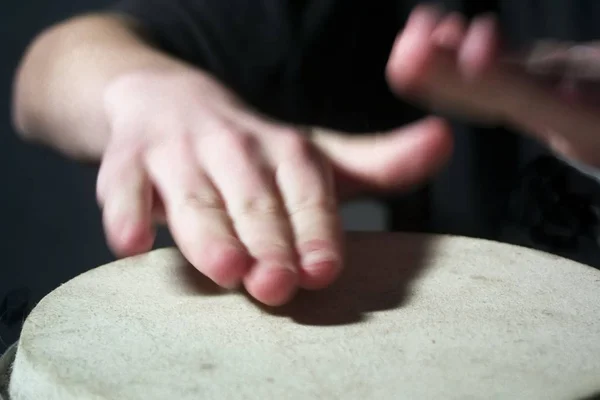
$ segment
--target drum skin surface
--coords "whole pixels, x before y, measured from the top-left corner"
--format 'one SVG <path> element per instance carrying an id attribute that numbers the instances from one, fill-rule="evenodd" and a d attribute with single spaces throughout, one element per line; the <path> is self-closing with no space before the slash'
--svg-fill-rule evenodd
<path id="1" fill-rule="evenodd" d="M 10 384 L 10 400 L 21 400 L 290 399 L 585 399 L 600 394 L 600 271 L 551 255 L 519 247 L 470 238 L 388 233 L 347 233 L 346 270 L 338 282 L 326 290 L 300 293 L 290 304 L 280 308 L 263 308 L 243 293 L 221 291 L 184 260 L 176 249 L 162 249 L 95 268 L 60 286 L 42 300 L 28 316 L 19 341 Z"/>

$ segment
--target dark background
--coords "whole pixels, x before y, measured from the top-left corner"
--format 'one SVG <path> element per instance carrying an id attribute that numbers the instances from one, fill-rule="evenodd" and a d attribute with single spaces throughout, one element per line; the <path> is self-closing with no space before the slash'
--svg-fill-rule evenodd
<path id="1" fill-rule="evenodd" d="M 27 294 L 23 290 L 29 291 L 29 300 L 33 303 L 64 281 L 88 268 L 112 259 L 103 239 L 100 216 L 94 200 L 95 169 L 78 165 L 65 159 L 50 150 L 22 143 L 12 130 L 10 114 L 10 97 L 14 72 L 27 45 L 42 29 L 75 13 L 96 7 L 101 7 L 108 2 L 98 0 L 76 1 L 27 1 L 8 0 L 0 14 L 0 34 L 4 37 L 0 59 L 0 167 L 3 194 L 0 198 L 0 209 L 3 215 L 2 222 L 0 281 L 0 301 L 12 291 L 11 304 L 18 301 L 17 295 Z M 0 352 L 9 344 L 16 340 L 21 321 L 0 323 Z M 11 316 L 13 320 L 20 318 L 17 313 Z M 7 309 L 3 308 L 0 313 L 6 313 Z"/>
<path id="2" fill-rule="evenodd" d="M 12 129 L 10 114 L 10 96 L 14 72 L 27 46 L 41 30 L 55 23 L 80 12 L 108 6 L 111 0 L 55 0 L 51 1 L 31 0 L 5 0 L 0 15 L 0 35 L 4 38 L 0 55 L 0 154 L 2 231 L 0 241 L 0 353 L 17 339 L 23 316 L 18 311 L 20 303 L 32 306 L 60 284 L 89 269 L 113 260 L 104 240 L 100 214 L 95 201 L 95 182 L 97 169 L 75 163 L 48 149 L 22 142 Z M 384 219 L 381 209 L 376 204 L 360 203 L 348 207 L 343 211 L 346 227 L 352 229 L 381 229 Z M 156 244 L 162 246 L 172 243 L 164 231 Z"/>

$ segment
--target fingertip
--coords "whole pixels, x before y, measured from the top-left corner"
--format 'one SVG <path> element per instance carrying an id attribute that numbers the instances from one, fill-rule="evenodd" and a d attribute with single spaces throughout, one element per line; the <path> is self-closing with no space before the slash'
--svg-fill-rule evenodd
<path id="1" fill-rule="evenodd" d="M 453 138 L 450 126 L 444 119 L 436 117 L 429 117 L 403 129 L 399 133 L 396 147 L 401 150 L 394 159 L 393 168 L 389 168 L 388 175 L 385 180 L 390 183 L 397 182 L 394 187 L 400 189 L 419 184 L 428 179 L 440 169 L 449 159 L 453 149 Z"/>
<path id="2" fill-rule="evenodd" d="M 356 178 L 363 182 L 364 187 L 375 192 L 404 190 L 416 185 L 420 184 L 445 163 L 451 153 L 453 140 L 450 127 L 442 118 L 430 117 L 399 128 L 383 134 L 376 135 L 374 141 L 372 136 L 365 138 L 354 148 L 349 148 L 343 155 L 352 160 L 369 160 L 352 166 L 352 172 Z"/>
<path id="3" fill-rule="evenodd" d="M 441 134 L 448 134 L 451 130 L 450 125 L 447 120 L 441 117 L 434 116 L 430 116 L 416 122 L 413 126 L 419 126 L 428 130 L 438 132 Z"/>
<path id="4" fill-rule="evenodd" d="M 452 153 L 454 142 L 452 132 L 452 128 L 447 120 L 439 117 L 428 117 L 422 121 L 428 133 L 426 146 L 430 148 L 430 153 L 433 158 L 440 160 L 440 163 L 444 162 L 447 157 Z"/>
<path id="5" fill-rule="evenodd" d="M 437 26 L 440 16 L 440 12 L 434 7 L 422 5 L 417 7 L 411 14 L 404 29 L 398 36 L 392 50 L 386 69 L 386 78 L 389 84 L 393 89 L 403 92 L 409 91 L 420 86 L 421 82 L 425 78 L 435 51 L 435 46 L 431 39 L 432 34 Z"/>
<path id="6" fill-rule="evenodd" d="M 455 11 L 449 14 L 442 20 L 433 33 L 432 38 L 437 45 L 448 50 L 457 50 L 461 45 L 465 35 L 466 29 L 466 22 L 463 16 Z"/>
<path id="7" fill-rule="evenodd" d="M 343 261 L 341 251 L 342 244 L 340 243 L 341 231 L 341 227 L 338 227 L 333 239 L 326 240 L 318 239 L 307 240 L 298 245 L 298 251 L 300 255 L 300 286 L 305 289 L 312 290 L 317 290 L 325 288 L 333 283 L 339 276 L 343 267 Z"/>
<path id="8" fill-rule="evenodd" d="M 274 307 L 283 305 L 291 300 L 297 291 L 298 287 L 299 274 L 296 270 L 281 265 L 269 264 L 259 261 L 244 278 L 244 283 L 249 294 L 265 305 Z"/>
<path id="9" fill-rule="evenodd" d="M 239 245 L 207 240 L 204 246 L 188 250 L 188 260 L 201 272 L 211 279 L 220 286 L 227 289 L 234 289 L 239 287 L 248 271 L 252 260 L 248 252 Z"/>
<path id="10" fill-rule="evenodd" d="M 137 255 L 151 250 L 155 240 L 156 232 L 154 228 L 146 221 L 141 221 L 137 223 L 122 223 L 120 224 L 108 221 L 105 224 L 106 234 L 109 246 L 114 253 L 119 257 L 128 257 Z"/>
<path id="11" fill-rule="evenodd" d="M 339 260 L 329 256 L 325 256 L 324 258 L 318 259 L 311 259 L 304 260 L 300 274 L 300 286 L 305 289 L 310 290 L 318 290 L 326 288 L 335 282 L 340 275 L 342 268 Z"/>
<path id="12" fill-rule="evenodd" d="M 462 45 L 459 50 L 458 59 L 459 68 L 463 76 L 468 79 L 474 79 L 479 77 L 485 73 L 493 64 L 499 50 L 499 42 L 497 22 L 495 17 L 489 13 L 475 18 L 466 34 Z"/>
<path id="13" fill-rule="evenodd" d="M 448 141 L 452 142 L 452 129 L 448 121 L 441 117 L 433 116 L 429 116 L 402 128 L 398 131 L 401 135 L 397 139 L 405 141 L 405 138 L 409 138 L 412 136 L 419 139 L 415 143 L 432 142 L 448 143 Z"/>

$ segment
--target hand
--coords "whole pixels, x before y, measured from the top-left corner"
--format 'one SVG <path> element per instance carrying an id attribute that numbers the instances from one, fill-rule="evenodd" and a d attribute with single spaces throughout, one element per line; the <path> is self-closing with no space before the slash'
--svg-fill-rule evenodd
<path id="1" fill-rule="evenodd" d="M 404 188 L 423 181 L 444 163 L 452 149 L 449 128 L 441 120 L 431 119 L 387 133 L 368 137 L 352 137 L 322 130 L 309 131 L 270 120 L 253 112 L 217 82 L 197 70 L 176 74 L 157 71 L 137 73 L 115 82 L 107 92 L 106 107 L 112 130 L 111 140 L 102 161 L 98 179 L 98 201 L 102 207 L 106 236 L 111 247 L 119 256 L 129 256 L 150 250 L 154 242 L 154 221 L 165 221 L 184 256 L 204 274 L 224 288 L 235 288 L 242 284 L 253 297 L 267 305 L 280 305 L 289 300 L 298 287 L 309 289 L 322 288 L 334 282 L 342 267 L 342 248 L 337 201 L 364 190 L 387 190 Z"/>
<path id="2" fill-rule="evenodd" d="M 573 78 L 588 80 L 590 74 L 600 75 L 600 56 L 590 47 L 577 46 L 575 51 L 558 51 L 567 45 L 537 46 L 532 53 L 517 55 L 501 51 L 497 27 L 492 16 L 476 17 L 469 25 L 457 14 L 443 15 L 432 7 L 418 7 L 412 14 L 404 30 L 400 33 L 390 56 L 387 71 L 388 82 L 395 92 L 432 108 L 447 112 L 453 112 L 473 121 L 509 125 L 520 129 L 541 141 L 563 156 L 600 167 L 600 117 L 596 107 L 590 107 L 589 100 L 598 98 L 573 91 Z"/>
<path id="3" fill-rule="evenodd" d="M 546 40 L 536 42 L 520 54 L 514 56 L 512 61 L 555 95 L 574 106 L 587 108 L 591 111 L 596 112 L 600 109 L 600 42 L 575 43 Z"/>

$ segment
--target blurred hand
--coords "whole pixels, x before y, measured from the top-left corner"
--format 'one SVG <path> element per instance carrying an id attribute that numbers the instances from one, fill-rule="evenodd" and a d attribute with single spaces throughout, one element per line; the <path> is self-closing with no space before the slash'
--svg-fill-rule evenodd
<path id="1" fill-rule="evenodd" d="M 102 159 L 97 188 L 108 242 L 118 256 L 129 256 L 150 250 L 154 240 L 154 222 L 166 222 L 178 246 L 186 258 L 204 274 L 224 288 L 234 288 L 243 284 L 252 296 L 267 305 L 280 305 L 290 300 L 297 288 L 316 289 L 332 284 L 343 266 L 338 201 L 366 190 L 397 190 L 422 182 L 432 174 L 446 161 L 451 149 L 450 129 L 441 121 L 433 118 L 391 132 L 368 136 L 352 136 L 321 130 L 308 130 L 271 121 L 255 113 L 213 79 L 198 71 L 175 75 L 167 72 L 147 71 L 123 77 L 112 85 L 106 95 L 106 107 L 112 130 L 111 141 Z"/>
<path id="2" fill-rule="evenodd" d="M 404 30 L 399 34 L 388 63 L 387 76 L 390 86 L 398 95 L 410 98 L 433 109 L 454 113 L 472 121 L 513 126 L 531 135 L 564 156 L 594 166 L 600 166 L 600 124 L 598 84 L 593 82 L 600 81 L 600 48 L 593 44 L 575 46 L 569 43 L 539 43 L 521 54 L 509 54 L 501 50 L 497 26 L 492 16 L 483 16 L 476 18 L 468 24 L 459 14 L 442 15 L 436 8 L 418 7 L 413 12 Z"/>

